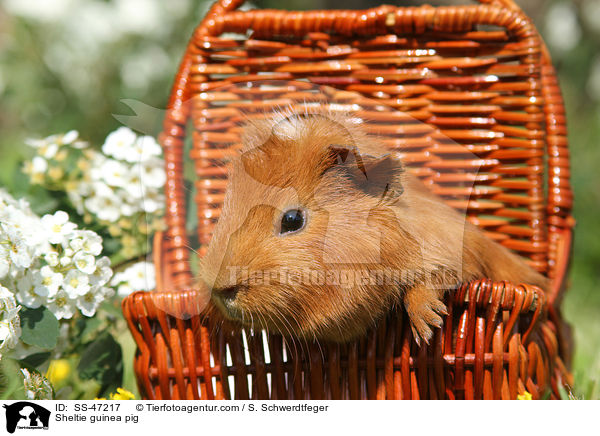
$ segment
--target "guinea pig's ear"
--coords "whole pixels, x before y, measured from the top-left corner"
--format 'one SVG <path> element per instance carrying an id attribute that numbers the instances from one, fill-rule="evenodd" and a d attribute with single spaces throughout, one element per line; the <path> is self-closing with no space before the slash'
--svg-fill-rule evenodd
<path id="1" fill-rule="evenodd" d="M 328 149 L 325 172 L 331 170 L 339 172 L 341 176 L 350 179 L 359 190 L 369 195 L 380 198 L 385 202 L 391 202 L 395 200 L 403 193 L 403 189 L 401 177 L 404 170 L 401 160 L 395 155 L 391 153 L 378 157 L 362 153 L 354 146 L 330 145 Z"/>
<path id="2" fill-rule="evenodd" d="M 264 171 L 261 171 L 261 168 L 263 168 L 265 163 L 268 158 L 267 154 L 264 150 L 259 147 L 246 151 L 241 155 L 241 162 L 246 173 L 248 175 L 254 179 L 261 183 L 266 183 L 266 176 Z"/>

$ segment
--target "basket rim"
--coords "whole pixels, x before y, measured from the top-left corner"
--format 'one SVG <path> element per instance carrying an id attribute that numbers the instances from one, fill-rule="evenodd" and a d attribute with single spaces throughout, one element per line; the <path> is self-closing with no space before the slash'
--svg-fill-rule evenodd
<path id="1" fill-rule="evenodd" d="M 429 5 L 411 6 L 398 6 L 386 5 L 358 10 L 333 9 L 304 11 L 291 11 L 279 9 L 267 9 L 233 10 L 207 17 L 197 28 L 192 40 L 209 42 L 213 38 L 227 32 L 245 34 L 248 30 L 261 31 L 260 35 L 276 32 L 280 35 L 300 36 L 321 31 L 335 31 L 338 35 L 349 36 L 384 34 L 423 33 L 427 31 L 454 33 L 466 31 L 476 24 L 500 26 L 519 37 L 538 39 L 541 52 L 542 41 L 530 18 L 520 8 L 506 8 L 491 2 L 471 5 L 433 6 Z"/>

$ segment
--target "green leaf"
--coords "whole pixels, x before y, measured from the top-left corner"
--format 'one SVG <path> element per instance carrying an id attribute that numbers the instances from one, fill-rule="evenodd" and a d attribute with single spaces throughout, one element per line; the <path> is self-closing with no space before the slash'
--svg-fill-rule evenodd
<path id="1" fill-rule="evenodd" d="M 109 318 L 114 318 L 118 319 L 122 318 L 123 314 L 122 310 L 119 304 L 115 304 L 116 301 L 106 300 L 101 303 L 100 308 L 103 314 L 107 315 Z"/>
<path id="2" fill-rule="evenodd" d="M 92 379 L 98 381 L 101 385 L 100 395 L 114 390 L 121 385 L 123 376 L 123 371 L 122 352 L 121 347 L 109 333 L 103 333 L 83 351 L 81 359 L 78 366 L 79 376 L 83 379 Z"/>
<path id="3" fill-rule="evenodd" d="M 51 349 L 56 346 L 59 333 L 59 323 L 54 314 L 44 307 L 36 309 L 25 308 L 20 311 L 21 327 L 22 331 L 20 339 L 28 345 L 32 345 L 47 349 Z"/>
<path id="4" fill-rule="evenodd" d="M 29 176 L 24 173 L 22 169 L 24 164 L 24 161 L 19 161 L 17 165 L 14 166 L 13 172 L 12 189 L 11 188 L 12 194 L 16 197 L 21 197 L 27 194 L 28 189 L 30 189 L 31 185 Z"/>
<path id="5" fill-rule="evenodd" d="M 30 369 L 36 369 L 48 360 L 51 356 L 51 352 L 47 351 L 49 352 L 44 352 L 32 354 L 24 358 L 19 361 L 22 367 Z"/>
<path id="6" fill-rule="evenodd" d="M 41 217 L 47 213 L 52 213 L 58 209 L 62 208 L 59 201 L 59 197 L 52 191 L 50 191 L 43 187 L 36 185 L 32 185 L 28 191 L 26 197 L 30 204 L 32 211 Z"/>
<path id="7" fill-rule="evenodd" d="M 77 343 L 84 344 L 90 342 L 100 329 L 102 322 L 100 318 L 96 317 L 90 318 L 81 318 L 76 321 Z"/>
<path id="8" fill-rule="evenodd" d="M 108 237 L 103 237 L 103 254 L 107 255 L 107 256 L 111 257 L 111 262 L 114 264 L 118 263 L 118 258 L 117 260 L 113 259 L 113 255 L 119 252 L 122 247 L 122 245 L 120 241 L 109 235 Z"/>

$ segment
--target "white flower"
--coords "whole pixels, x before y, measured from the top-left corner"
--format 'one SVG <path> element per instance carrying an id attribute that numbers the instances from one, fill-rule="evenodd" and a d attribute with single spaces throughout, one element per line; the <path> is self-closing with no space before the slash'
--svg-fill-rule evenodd
<path id="1" fill-rule="evenodd" d="M 141 173 L 140 169 L 135 166 L 128 172 L 128 175 L 125 186 L 122 188 L 124 189 L 122 197 L 125 196 L 136 202 L 143 197 L 144 192 L 144 188 L 141 177 Z"/>
<path id="2" fill-rule="evenodd" d="M 558 2 L 551 5 L 545 20 L 545 29 L 546 27 L 545 39 L 551 46 L 559 51 L 566 52 L 574 48 L 581 38 L 581 30 L 577 16 L 577 12 L 575 6 L 570 3 L 564 2 Z"/>
<path id="3" fill-rule="evenodd" d="M 160 188 L 163 186 L 166 181 L 166 173 L 165 173 L 163 160 L 158 158 L 152 158 L 137 164 L 133 167 L 132 171 L 138 173 L 140 179 L 145 187 Z"/>
<path id="4" fill-rule="evenodd" d="M 160 2 L 150 2 L 143 0 L 117 0 L 115 3 L 116 11 L 115 16 L 116 22 L 116 26 L 128 33 L 148 34 L 150 29 L 161 28 L 160 24 L 163 18 L 159 6 Z"/>
<path id="5" fill-rule="evenodd" d="M 25 268 L 29 268 L 33 260 L 34 253 L 33 252 L 33 247 L 28 246 L 20 233 L 13 227 L 6 223 L 2 223 L 1 226 L 3 232 L 0 232 L 0 244 L 6 245 L 10 261 L 18 268 L 24 269 Z"/>
<path id="6" fill-rule="evenodd" d="M 52 250 L 44 255 L 44 259 L 48 265 L 52 267 L 56 267 L 59 263 L 58 253 L 56 251 Z"/>
<path id="7" fill-rule="evenodd" d="M 130 196 L 127 191 L 121 190 L 117 193 L 120 200 L 120 215 L 128 217 L 131 216 L 140 210 L 140 206 L 138 201 Z"/>
<path id="8" fill-rule="evenodd" d="M 121 127 L 108 135 L 102 147 L 102 152 L 106 155 L 114 157 L 121 160 L 125 160 L 130 152 L 136 140 L 136 134 L 130 129 L 126 127 Z"/>
<path id="9" fill-rule="evenodd" d="M 58 289 L 63 283 L 63 274 L 54 271 L 50 266 L 46 265 L 39 272 L 35 272 L 33 276 L 33 281 L 35 286 L 34 291 L 37 295 L 50 298 L 54 296 L 58 290 Z"/>
<path id="10" fill-rule="evenodd" d="M 29 400 L 52 400 L 52 387 L 46 378 L 37 372 L 30 373 L 26 368 L 21 369 L 24 379 L 24 389 Z"/>
<path id="11" fill-rule="evenodd" d="M 42 296 L 35 292 L 35 285 L 34 281 L 33 272 L 27 271 L 17 282 L 17 286 L 18 292 L 16 296 L 19 302 L 25 306 L 34 309 L 39 307 L 46 302 L 46 297 Z"/>
<path id="12" fill-rule="evenodd" d="M 96 310 L 105 297 L 102 292 L 96 292 L 90 291 L 85 294 L 77 298 L 76 306 L 80 310 L 82 314 L 89 317 L 94 316 Z"/>
<path id="13" fill-rule="evenodd" d="M 135 52 L 124 58 L 120 65 L 120 75 L 123 82 L 127 87 L 145 91 L 152 81 L 161 77 L 161 72 L 171 64 L 169 56 L 165 49 L 156 44 L 146 44 L 139 47 Z M 170 7 L 174 0 L 170 0 L 169 5 Z M 135 111 L 139 114 L 141 112 Z"/>
<path id="14" fill-rule="evenodd" d="M 5 246 L 1 245 L 0 246 L 0 279 L 4 278 L 8 273 L 10 269 L 10 264 L 8 260 L 8 251 Z"/>
<path id="15" fill-rule="evenodd" d="M 52 159 L 56 154 L 58 150 L 59 146 L 55 141 L 55 137 L 50 137 L 45 139 L 39 140 L 26 140 L 26 144 L 38 149 L 38 155 L 46 159 Z M 42 160 L 38 159 L 37 164 L 40 169 L 39 165 L 43 165 Z M 44 160 L 43 162 L 45 163 L 47 168 L 47 162 Z M 34 165 L 35 168 L 35 162 Z"/>
<path id="16" fill-rule="evenodd" d="M 37 153 L 44 158 L 49 159 L 53 158 L 56 154 L 60 145 L 57 142 L 58 138 L 57 135 L 53 135 L 43 139 L 26 139 L 24 143 L 34 148 L 38 149 Z M 40 165 L 42 160 L 38 160 L 38 165 Z"/>
<path id="17" fill-rule="evenodd" d="M 48 302 L 47 307 L 55 316 L 58 319 L 70 319 L 74 314 L 76 310 L 76 300 L 70 297 L 65 290 L 61 288 L 53 298 Z"/>
<path id="18" fill-rule="evenodd" d="M 48 241 L 53 244 L 60 244 L 73 232 L 76 227 L 75 224 L 68 221 L 69 217 L 67 213 L 63 211 L 58 211 L 53 215 L 44 215 L 41 219 L 42 226 L 47 233 Z"/>
<path id="19" fill-rule="evenodd" d="M 103 176 L 101 169 L 103 164 L 109 159 L 100 153 L 93 152 L 91 156 L 89 164 L 90 164 L 89 171 L 90 180 L 92 183 L 96 183 L 102 180 Z M 91 194 L 93 191 L 93 185 L 92 188 L 89 192 Z"/>
<path id="20" fill-rule="evenodd" d="M 34 148 L 38 148 L 42 147 L 50 142 L 55 142 L 56 138 L 56 136 L 49 136 L 46 138 L 42 139 L 26 138 L 25 140 L 25 144 L 29 145 L 29 146 Z"/>
<path id="21" fill-rule="evenodd" d="M 0 321 L 0 352 L 4 351 L 6 349 L 13 348 L 16 346 L 18 339 L 20 335 L 20 325 L 18 331 L 17 328 L 18 317 L 15 316 L 12 321 Z M 0 353 L 0 359 L 3 354 Z M 14 313 L 16 316 L 16 311 Z"/>
<path id="22" fill-rule="evenodd" d="M 80 251 L 73 256 L 73 262 L 78 270 L 86 274 L 91 274 L 95 272 L 96 268 L 95 261 L 95 257 L 82 251 Z"/>
<path id="23" fill-rule="evenodd" d="M 21 334 L 20 321 L 18 314 L 20 308 L 16 304 L 13 293 L 4 287 L 0 285 L 0 358 L 4 350 L 15 347 Z"/>
<path id="24" fill-rule="evenodd" d="M 100 254 L 102 250 L 102 238 L 93 231 L 85 230 L 79 230 L 75 232 L 77 237 L 71 240 L 70 243 L 71 248 L 76 251 L 82 251 L 88 254 L 93 254 L 91 255 L 96 256 Z"/>
<path id="25" fill-rule="evenodd" d="M 85 294 L 90 290 L 89 280 L 89 276 L 77 270 L 72 270 L 67 273 L 64 282 L 64 288 L 69 297 L 73 299 Z"/>
<path id="26" fill-rule="evenodd" d="M 87 209 L 101 220 L 112 222 L 119 220 L 122 200 L 117 196 L 111 188 L 104 184 L 96 183 L 94 186 L 94 194 L 85 200 L 84 204 Z"/>
<path id="27" fill-rule="evenodd" d="M 157 191 L 153 190 L 147 190 L 142 200 L 142 206 L 144 211 L 148 213 L 154 213 L 162 208 L 164 204 L 164 196 Z"/>
<path id="28" fill-rule="evenodd" d="M 75 130 L 71 130 L 63 135 L 60 139 L 60 142 L 65 145 L 68 144 L 72 144 L 74 145 L 79 136 L 79 133 Z"/>
<path id="29" fill-rule="evenodd" d="M 155 274 L 154 265 L 149 262 L 142 261 L 130 266 L 121 273 L 116 274 L 111 282 L 111 284 L 115 286 L 120 284 L 118 291 L 118 295 L 126 295 L 134 291 L 141 290 L 151 290 L 155 288 Z"/>
<path id="30" fill-rule="evenodd" d="M 110 298 L 114 296 L 115 294 L 115 292 L 113 288 L 109 287 L 102 287 L 97 291 L 100 292 L 104 295 L 105 298 Z"/>
<path id="31" fill-rule="evenodd" d="M 29 175 L 33 181 L 38 182 L 43 180 L 48 168 L 48 163 L 43 157 L 39 156 L 35 156 L 31 161 L 25 164 L 24 172 Z"/>
<path id="32" fill-rule="evenodd" d="M 25 1 L 19 0 L 5 0 L 3 5 L 10 13 L 32 19 L 47 22 L 54 22 L 62 19 L 69 11 L 73 4 L 73 0 L 53 0 L 51 3 L 46 0 L 29 0 Z"/>
<path id="33" fill-rule="evenodd" d="M 132 287 L 128 282 L 125 282 L 118 286 L 117 293 L 120 297 L 125 297 L 134 292 L 135 291 Z"/>
<path id="34" fill-rule="evenodd" d="M 102 286 L 107 283 L 110 279 L 112 275 L 112 271 L 110 267 L 110 259 L 106 255 L 97 260 L 96 265 L 96 269 L 94 273 L 90 277 L 90 284 L 95 287 Z"/>
<path id="35" fill-rule="evenodd" d="M 128 169 L 126 165 L 113 159 L 108 159 L 101 167 L 101 171 L 103 180 L 110 186 L 118 187 L 122 187 L 126 185 L 128 177 Z"/>
<path id="36" fill-rule="evenodd" d="M 40 231 L 40 221 L 38 217 L 34 216 L 28 208 L 28 204 L 25 202 L 17 207 L 10 205 L 4 208 L 0 208 L 0 222 L 2 222 L 2 231 L 9 235 L 8 239 L 25 243 L 28 247 L 28 250 L 32 256 L 36 256 L 47 249 L 47 242 L 44 237 L 43 232 Z"/>
<path id="37" fill-rule="evenodd" d="M 66 267 L 72 264 L 72 258 L 69 256 L 65 256 L 67 255 L 63 256 L 59 259 L 59 263 L 62 267 Z"/>
<path id="38" fill-rule="evenodd" d="M 137 139 L 133 145 L 132 150 L 125 158 L 128 162 L 134 163 L 138 162 L 142 162 L 161 155 L 162 154 L 162 150 L 160 146 L 153 137 L 149 136 L 142 136 Z"/>

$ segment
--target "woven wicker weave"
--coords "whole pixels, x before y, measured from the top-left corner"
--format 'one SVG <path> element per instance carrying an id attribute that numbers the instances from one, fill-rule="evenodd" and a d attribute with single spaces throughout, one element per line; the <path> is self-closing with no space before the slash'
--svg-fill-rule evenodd
<path id="1" fill-rule="evenodd" d="M 161 138 L 167 166 L 166 215 L 168 230 L 155 236 L 154 249 L 158 292 L 138 292 L 123 300 L 123 311 L 138 347 L 134 365 L 142 397 L 150 399 L 294 398 L 513 399 L 526 389 L 535 398 L 558 398 L 559 385 L 570 381 L 571 335 L 558 310 L 569 259 L 573 218 L 564 109 L 555 73 L 540 37 L 530 21 L 510 0 L 470 6 L 401 8 L 385 6 L 364 11 L 328 11 L 290 12 L 275 10 L 235 11 L 242 0 L 224 0 L 214 5 L 191 39 L 173 87 Z M 526 258 L 533 267 L 553 279 L 552 291 L 546 295 L 532 285 L 482 280 L 465 284 L 446 299 L 450 311 L 429 347 L 417 347 L 402 312 L 392 314 L 364 339 L 348 344 L 305 344 L 294 349 L 280 337 L 257 331 L 231 332 L 217 329 L 201 315 L 199 295 L 192 289 L 184 178 L 186 124 L 191 118 L 193 145 L 190 154 L 194 162 L 200 254 L 206 246 L 219 213 L 226 181 L 222 163 L 239 145 L 239 121 L 245 116 L 264 116 L 277 107 L 319 100 L 326 93 L 329 103 L 356 104 L 372 130 L 384 135 L 389 148 L 400 151 L 419 177 L 450 204 L 461 209 L 492 238 Z M 394 110 L 376 111 L 375 102 Z M 315 95 L 314 85 L 324 90 Z"/>

